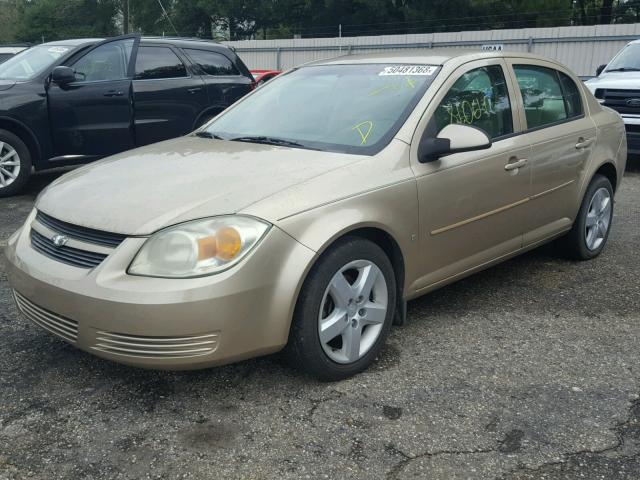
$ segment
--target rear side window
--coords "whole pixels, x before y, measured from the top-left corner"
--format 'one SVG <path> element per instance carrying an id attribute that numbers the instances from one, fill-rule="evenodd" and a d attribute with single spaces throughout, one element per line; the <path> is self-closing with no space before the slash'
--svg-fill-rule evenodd
<path id="1" fill-rule="evenodd" d="M 539 128 L 566 120 L 569 116 L 567 109 L 568 99 L 564 99 L 558 71 L 548 68 L 530 65 L 515 65 L 514 70 L 523 99 L 528 129 Z"/>
<path id="2" fill-rule="evenodd" d="M 226 76 L 227 75 L 238 75 L 239 73 L 229 58 L 219 53 L 204 50 L 194 49 L 184 49 L 193 62 L 198 65 L 203 72 L 208 75 Z"/>
<path id="3" fill-rule="evenodd" d="M 502 67 L 495 65 L 475 69 L 463 74 L 450 89 L 436 110 L 434 116 L 438 131 L 450 124 L 457 124 L 470 125 L 482 129 L 493 139 L 513 133 L 513 127 L 512 112 L 506 83 Z"/>
<path id="4" fill-rule="evenodd" d="M 140 80 L 178 78 L 187 76 L 186 67 L 175 53 L 171 49 L 166 47 L 147 46 L 143 46 L 139 48 L 136 61 L 135 79 Z"/>
<path id="5" fill-rule="evenodd" d="M 558 72 L 565 100 L 566 107 L 569 118 L 580 116 L 584 113 L 582 103 L 581 96 L 578 88 L 574 81 L 568 76 L 562 72 Z"/>

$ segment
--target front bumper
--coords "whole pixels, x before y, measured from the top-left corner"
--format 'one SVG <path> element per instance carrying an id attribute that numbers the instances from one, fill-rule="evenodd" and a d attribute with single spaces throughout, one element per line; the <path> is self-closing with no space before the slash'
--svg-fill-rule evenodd
<path id="1" fill-rule="evenodd" d="M 627 140 L 627 144 L 628 154 L 636 155 L 640 154 L 640 117 L 636 116 L 630 116 L 622 115 L 625 126 Z"/>
<path id="2" fill-rule="evenodd" d="M 8 262 L 9 281 L 14 290 L 19 308 L 24 315 L 47 330 L 85 351 L 110 360 L 140 367 L 166 369 L 196 369 L 227 363 L 277 351 L 286 344 L 298 289 L 315 253 L 275 227 L 271 229 L 259 246 L 237 265 L 229 270 L 213 276 L 193 279 L 166 279 L 129 276 L 125 271 L 145 239 L 128 237 L 99 267 L 87 270 L 63 264 L 39 253 L 31 247 L 29 231 L 31 216 L 21 231 L 11 238 L 5 251 Z"/>

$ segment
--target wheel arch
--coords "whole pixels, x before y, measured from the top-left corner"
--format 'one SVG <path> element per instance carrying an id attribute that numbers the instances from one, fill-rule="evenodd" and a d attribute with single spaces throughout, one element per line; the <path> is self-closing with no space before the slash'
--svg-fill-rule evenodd
<path id="1" fill-rule="evenodd" d="M 215 106 L 210 106 L 204 109 L 198 116 L 195 121 L 193 125 L 193 130 L 197 129 L 204 124 L 204 120 L 209 116 L 216 116 L 226 109 L 226 107 L 221 105 L 213 105 Z M 216 115 L 211 115 L 214 114 Z"/>
<path id="2" fill-rule="evenodd" d="M 363 223 L 348 227 L 335 233 L 323 243 L 307 266 L 298 284 L 292 304 L 289 318 L 293 319 L 293 315 L 299 299 L 300 295 L 310 273 L 322 258 L 324 254 L 328 251 L 335 245 L 346 238 L 355 237 L 371 241 L 375 244 L 379 246 L 388 257 L 392 265 L 396 282 L 396 304 L 397 312 L 405 313 L 401 309 L 404 304 L 404 293 L 406 278 L 405 258 L 406 256 L 397 240 L 391 232 L 383 226 L 375 223 Z M 395 323 L 402 324 L 399 320 Z"/>
<path id="3" fill-rule="evenodd" d="M 606 161 L 598 167 L 592 176 L 593 177 L 598 174 L 605 176 L 610 182 L 612 186 L 614 192 L 616 192 L 618 185 L 618 173 L 616 168 L 612 161 Z"/>
<path id="4" fill-rule="evenodd" d="M 41 147 L 34 133 L 25 125 L 19 121 L 8 117 L 0 116 L 0 129 L 8 131 L 19 137 L 26 145 L 31 155 L 31 160 L 34 165 L 41 160 L 42 154 Z"/>

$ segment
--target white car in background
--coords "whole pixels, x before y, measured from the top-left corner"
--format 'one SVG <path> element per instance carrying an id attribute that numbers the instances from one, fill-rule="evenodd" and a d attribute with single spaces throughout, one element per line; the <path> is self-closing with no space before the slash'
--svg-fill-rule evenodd
<path id="1" fill-rule="evenodd" d="M 640 154 L 640 39 L 629 43 L 606 65 L 601 65 L 596 72 L 598 76 L 585 82 L 586 85 L 602 105 L 609 107 L 617 111 L 622 117 L 625 124 L 629 154 Z"/>
<path id="2" fill-rule="evenodd" d="M 0 45 L 0 63 L 2 63 L 10 58 L 23 51 L 29 48 L 29 45 L 23 44 L 18 45 Z"/>

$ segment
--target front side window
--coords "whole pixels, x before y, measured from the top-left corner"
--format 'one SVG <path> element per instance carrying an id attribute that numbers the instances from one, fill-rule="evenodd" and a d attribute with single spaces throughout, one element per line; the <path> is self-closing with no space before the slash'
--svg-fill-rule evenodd
<path id="1" fill-rule="evenodd" d="M 550 125 L 565 120 L 569 117 L 557 71 L 549 68 L 531 65 L 515 65 L 514 70 L 523 99 L 528 129 L 538 128 Z"/>
<path id="2" fill-rule="evenodd" d="M 277 139 L 295 143 L 297 147 L 329 151 L 373 155 L 389 143 L 435 78 L 440 70 L 439 66 L 421 65 L 373 64 L 347 64 L 343 65 L 323 65 L 303 67 L 274 79 L 216 118 L 207 128 L 208 132 L 229 140 L 265 142 Z"/>
<path id="3" fill-rule="evenodd" d="M 463 74 L 450 89 L 434 113 L 434 118 L 438 131 L 450 124 L 458 124 L 474 126 L 485 131 L 489 137 L 493 139 L 513 133 L 513 127 L 512 112 L 506 83 L 502 67 L 495 65 L 475 69 Z"/>
<path id="4" fill-rule="evenodd" d="M 199 66 L 203 73 L 209 75 L 226 76 L 239 74 L 237 70 L 229 58 L 223 55 L 215 52 L 197 49 L 185 49 L 185 51 L 195 64 Z"/>
<path id="5" fill-rule="evenodd" d="M 72 65 L 76 73 L 76 79 L 80 82 L 91 82 L 100 81 L 119 80 L 127 78 L 129 62 L 134 41 L 134 39 L 123 40 L 107 43 L 96 48 L 85 55 Z"/>
<path id="6" fill-rule="evenodd" d="M 138 51 L 136 62 L 135 79 L 142 80 L 176 78 L 187 77 L 186 67 L 175 53 L 169 47 L 141 46 Z"/>
<path id="7" fill-rule="evenodd" d="M 33 47 L 18 54 L 0 65 L 0 80 L 29 80 L 34 78 L 49 68 L 61 57 L 71 51 L 72 47 L 60 45 L 42 45 Z"/>

